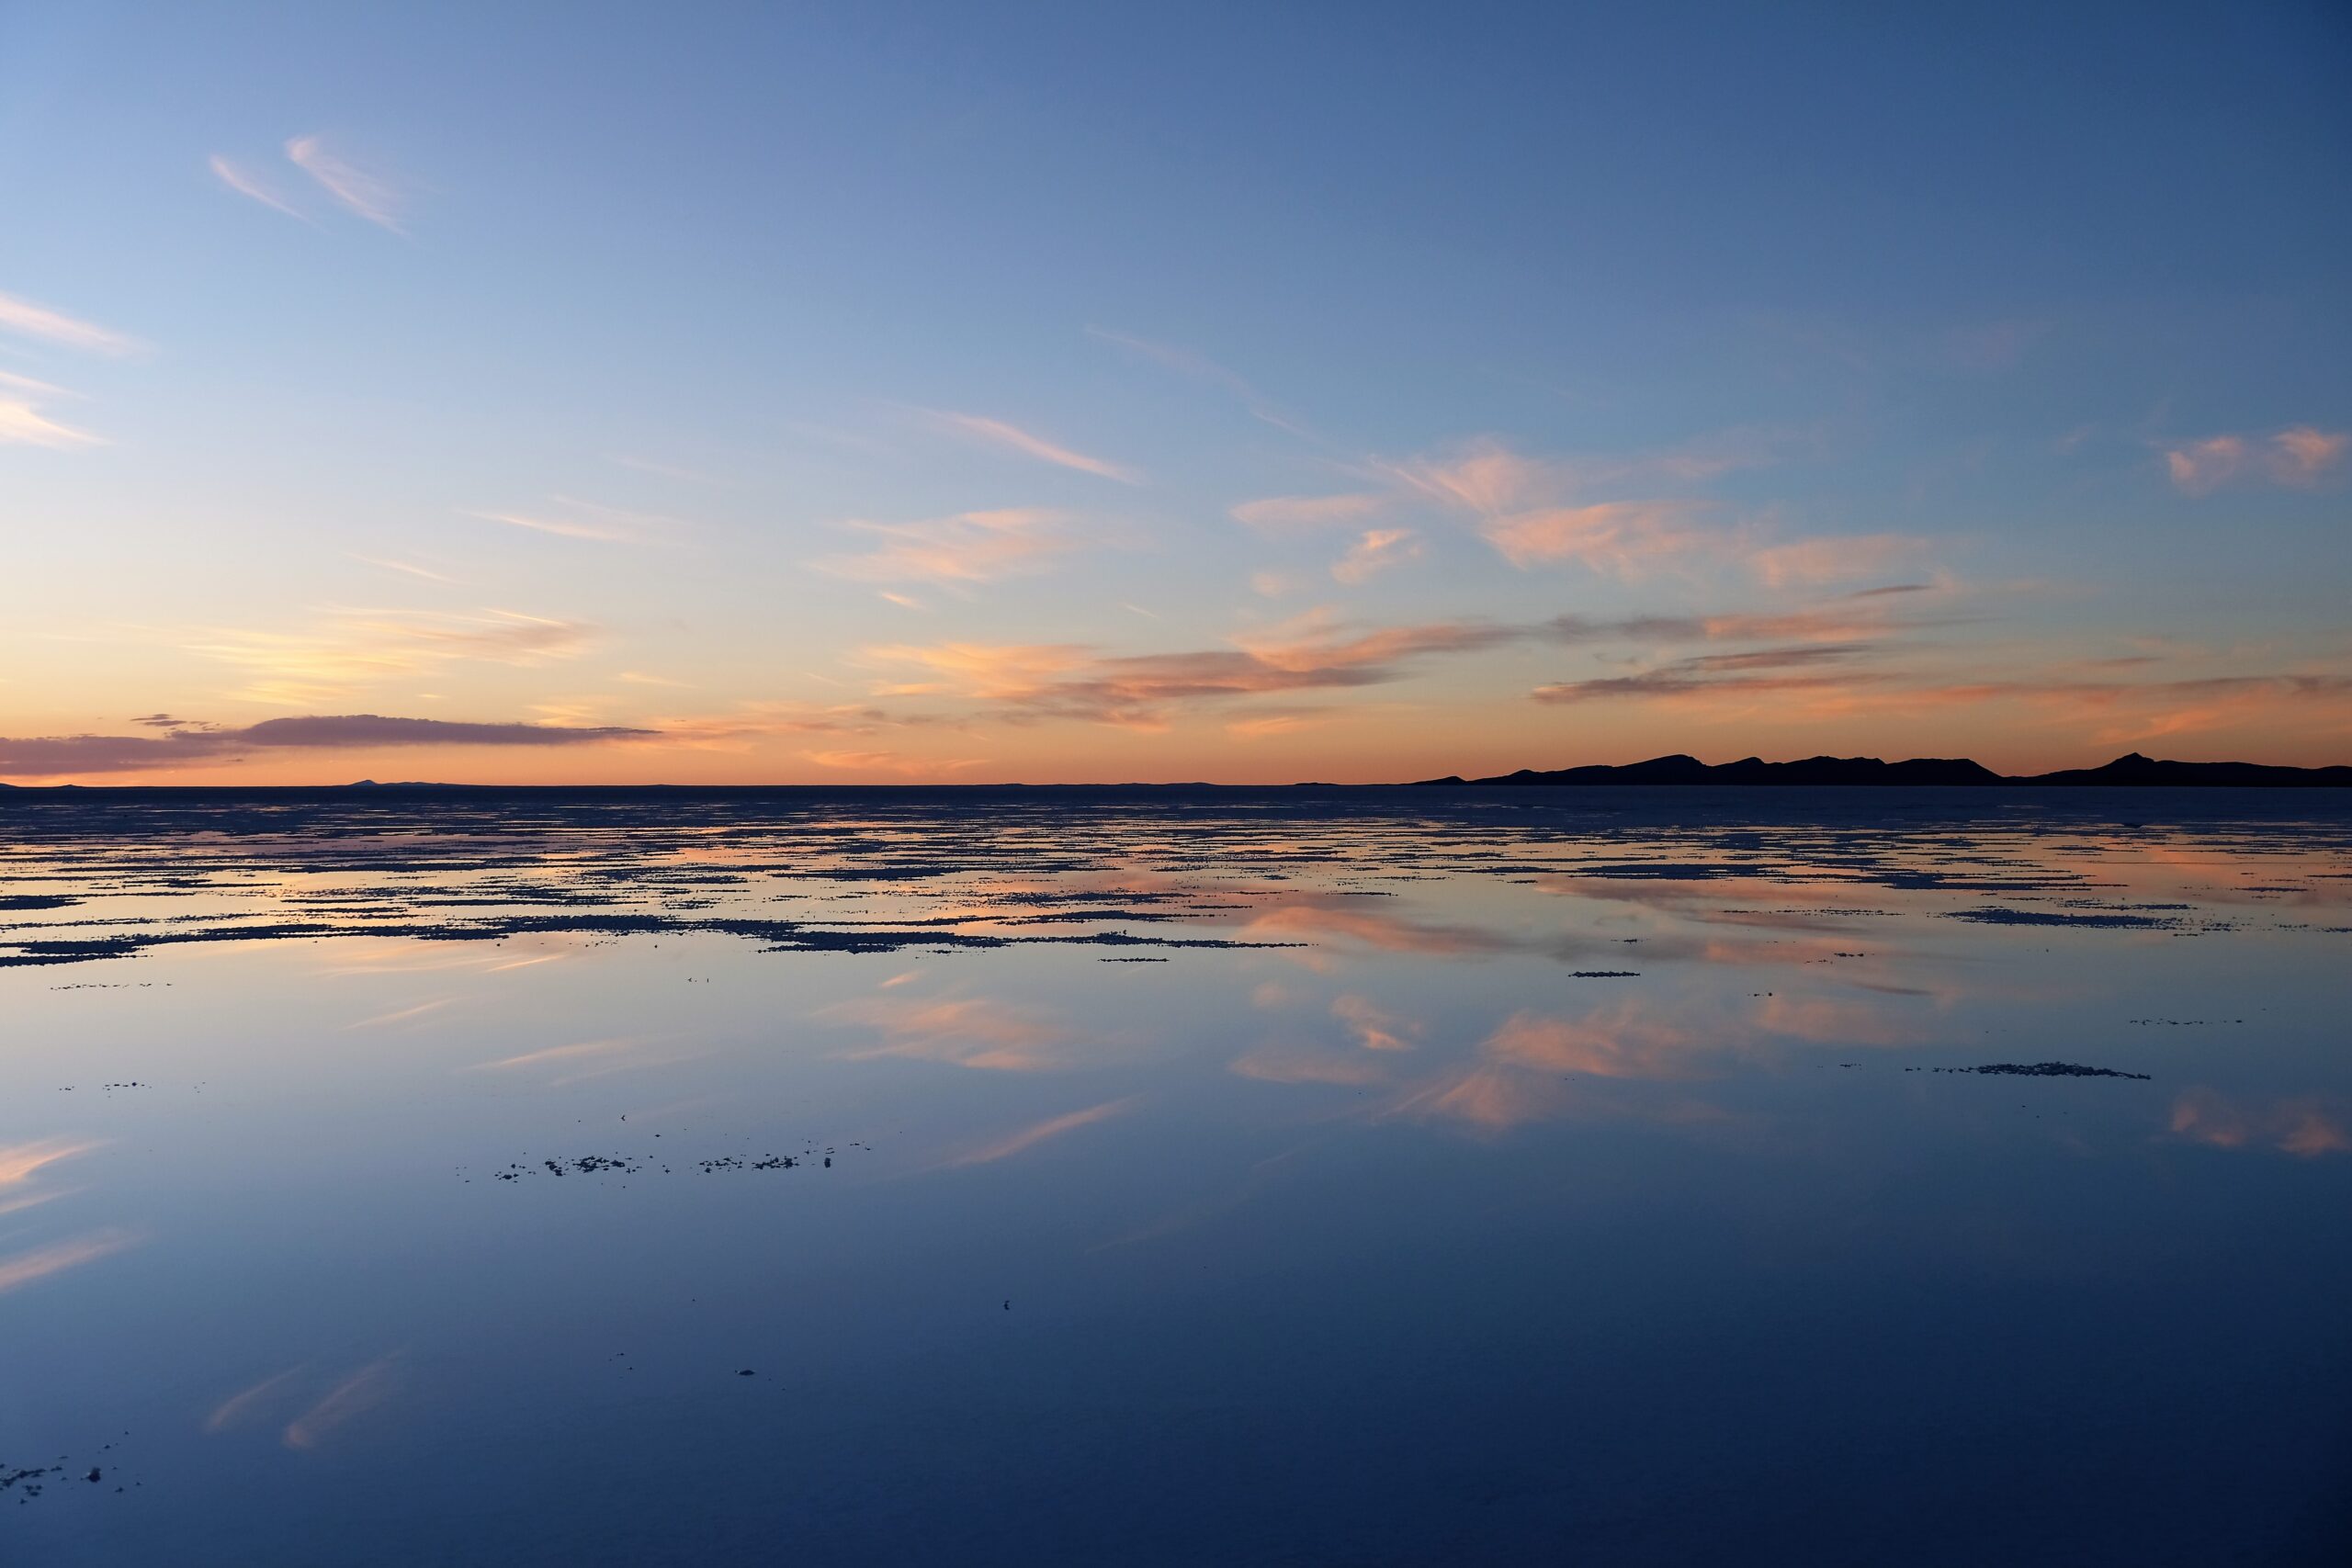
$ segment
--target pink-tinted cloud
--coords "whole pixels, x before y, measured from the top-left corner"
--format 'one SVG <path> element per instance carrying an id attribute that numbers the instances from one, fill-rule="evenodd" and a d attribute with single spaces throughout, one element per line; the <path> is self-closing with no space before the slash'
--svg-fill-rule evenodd
<path id="1" fill-rule="evenodd" d="M 1653 479 L 1670 477 L 1670 470 L 1653 464 L 1629 462 L 1596 465 L 1527 457 L 1495 441 L 1481 441 L 1447 458 L 1380 465 L 1379 471 L 1403 491 L 1469 516 L 1481 536 L 1511 564 L 1521 569 L 1568 562 L 1614 575 L 1632 576 L 1705 547 L 1725 543 L 1725 536 L 1697 525 L 1702 502 L 1684 498 L 1585 500 L 1582 491 L 1639 474 Z"/>
<path id="2" fill-rule="evenodd" d="M 2343 1109 L 2311 1097 L 2280 1099 L 2266 1102 L 2234 1100 L 2207 1087 L 2186 1089 L 2176 1100 L 2170 1111 L 2169 1131 L 2176 1136 L 2220 1148 L 2265 1147 L 2306 1158 L 2352 1152 L 2352 1138 Z"/>
<path id="3" fill-rule="evenodd" d="M 1418 536 L 1408 528 L 1367 530 L 1330 569 L 1331 577 L 1343 583 L 1358 586 L 1378 573 L 1419 558 L 1422 550 Z"/>
<path id="4" fill-rule="evenodd" d="M 1703 1044 L 1702 1035 L 1657 1017 L 1644 1004 L 1629 1002 L 1571 1020 L 1521 1010 L 1504 1021 L 1481 1048 L 1489 1059 L 1547 1073 L 1649 1079 L 1693 1077 L 1692 1054 Z"/>
<path id="5" fill-rule="evenodd" d="M 2191 494 L 2202 494 L 2237 473 L 2245 460 L 2246 444 L 2235 435 L 2222 435 L 2188 443 L 2166 451 L 2165 457 L 2171 479 L 2179 490 Z"/>
<path id="6" fill-rule="evenodd" d="M 1334 998 L 1330 1010 L 1333 1015 L 1348 1026 L 1361 1047 L 1374 1051 L 1402 1051 L 1410 1049 L 1412 1042 L 1423 1032 L 1423 1027 L 1417 1021 L 1385 1010 L 1361 995 L 1350 993 Z"/>
<path id="7" fill-rule="evenodd" d="M 1525 457 L 1491 439 L 1472 444 L 1451 457 L 1379 465 L 1379 471 L 1408 492 L 1490 517 L 1519 510 L 1568 489 L 1565 466 Z"/>
<path id="8" fill-rule="evenodd" d="M 2352 443 L 2352 432 L 2324 433 L 2307 424 L 2282 431 L 2270 437 L 2274 472 L 2286 483 L 2310 483 L 2338 462 Z"/>
<path id="9" fill-rule="evenodd" d="M 1492 517 L 1480 526 L 1481 535 L 1513 566 L 1521 568 L 1567 562 L 1622 576 L 1633 576 L 1670 558 L 1687 555 L 1717 540 L 1694 526 L 1695 503 L 1678 501 L 1640 501 L 1544 508 Z"/>
<path id="10" fill-rule="evenodd" d="M 1177 708 L 1261 694 L 1366 686 L 1400 679 L 1408 662 L 1421 656 L 1495 646 L 1525 634 L 1507 627 L 1446 623 L 1358 631 L 1315 622 L 1262 634 L 1238 649 L 1107 657 L 1075 645 L 986 645 L 890 646 L 867 649 L 869 659 L 922 667 L 942 679 L 890 688 L 907 694 L 947 692 L 1003 705 L 1013 714 L 1079 719 L 1125 726 L 1159 726 Z"/>
<path id="11" fill-rule="evenodd" d="M 2233 479 L 2264 479 L 2287 486 L 2310 486 L 2335 467 L 2352 445 L 2352 432 L 2327 433 L 2307 424 L 2287 428 L 2262 438 L 2226 434 L 2182 443 L 2165 451 L 2167 471 L 2174 485 L 2186 494 L 2201 497 Z"/>

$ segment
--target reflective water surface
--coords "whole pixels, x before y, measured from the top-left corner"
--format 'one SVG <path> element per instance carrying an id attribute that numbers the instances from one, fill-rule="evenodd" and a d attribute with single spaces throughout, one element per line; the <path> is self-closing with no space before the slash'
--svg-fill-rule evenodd
<path id="1" fill-rule="evenodd" d="M 0 1561 L 23 1563 L 1208 1562 L 2338 1562 L 2352 1527 L 2352 802 L 2333 792 L 840 791 L 747 794 L 0 795 Z"/>

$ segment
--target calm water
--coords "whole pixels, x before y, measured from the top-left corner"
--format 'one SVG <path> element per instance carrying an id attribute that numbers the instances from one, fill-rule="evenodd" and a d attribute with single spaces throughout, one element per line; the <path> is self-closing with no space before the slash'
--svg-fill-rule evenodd
<path id="1" fill-rule="evenodd" d="M 730 795 L 0 798 L 0 1561 L 11 1563 L 1263 1562 L 2318 1563 L 2344 1561 L 2352 1509 L 2352 801 L 2326 792 L 923 793 L 835 791 Z M 1951 1070 L 2054 1061 L 2138 1076 L 2025 1077 Z"/>

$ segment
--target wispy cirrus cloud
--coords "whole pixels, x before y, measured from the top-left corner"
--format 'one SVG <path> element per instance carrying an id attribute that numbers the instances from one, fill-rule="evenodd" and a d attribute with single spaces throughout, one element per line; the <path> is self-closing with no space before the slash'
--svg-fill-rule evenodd
<path id="1" fill-rule="evenodd" d="M 202 1430 L 209 1435 L 232 1429 L 257 1416 L 266 1401 L 306 1369 L 299 1364 L 266 1377 L 226 1397 L 216 1405 L 203 1424 Z"/>
<path id="2" fill-rule="evenodd" d="M 989 758 L 937 758 L 876 750 L 811 750 L 801 753 L 808 761 L 831 770 L 866 773 L 884 773 L 910 778 L 934 778 L 953 775 L 987 764 Z"/>
<path id="3" fill-rule="evenodd" d="M 633 536 L 623 531 L 605 525 L 514 513 L 470 512 L 467 515 L 516 528 L 563 537 L 599 542 L 633 542 Z"/>
<path id="4" fill-rule="evenodd" d="M 1224 727 L 1226 733 L 1237 740 L 1251 741 L 1314 728 L 1329 721 L 1329 714 L 1311 711 L 1257 713 L 1252 716 L 1229 721 Z"/>
<path id="5" fill-rule="evenodd" d="M 84 394 L 28 376 L 0 369 L 0 445 L 28 446 L 70 452 L 107 445 L 101 435 L 53 417 L 47 409 L 58 400 L 79 400 Z M 0 293 L 0 333 L 92 354 L 119 357 L 141 351 L 145 345 L 127 335 L 22 298 Z"/>
<path id="6" fill-rule="evenodd" d="M 599 629 L 589 623 L 492 608 L 469 613 L 378 608 L 342 609 L 300 632 L 278 632 L 255 628 L 218 627 L 180 635 L 177 647 L 246 671 L 251 682 L 237 694 L 250 700 L 296 706 L 334 699 L 390 679 L 411 676 L 455 663 L 480 662 L 532 667 L 577 657 L 594 641 Z"/>
<path id="7" fill-rule="evenodd" d="M 1071 1032 L 1036 1009 L 982 997 L 936 998 L 877 997 L 838 1003 L 820 1010 L 818 1016 L 872 1028 L 881 1037 L 878 1043 L 849 1053 L 853 1058 L 903 1057 L 936 1061 L 978 1070 L 1037 1072 L 1071 1065 Z"/>
<path id="8" fill-rule="evenodd" d="M 725 488 L 732 481 L 696 469 L 632 455 L 631 454 L 605 454 L 606 460 L 619 466 L 661 478 L 699 485 Z"/>
<path id="9" fill-rule="evenodd" d="M 1626 454 L 1565 457 L 1529 457 L 1493 436 L 1478 437 L 1442 453 L 1399 461 L 1374 460 L 1371 470 L 1401 489 L 1482 513 L 1494 514 L 1588 497 L 1593 491 L 1609 488 L 1655 490 L 1698 484 L 1740 470 L 1768 466 L 1813 439 L 1804 432 L 1744 426 L 1669 446 Z"/>
<path id="10" fill-rule="evenodd" d="M 0 1258 L 0 1294 L 5 1294 L 56 1274 L 136 1247 L 147 1238 L 140 1233 L 121 1228 L 105 1228 Z"/>
<path id="11" fill-rule="evenodd" d="M 1124 1113 L 1136 1104 L 1136 1097 L 1128 1097 L 1083 1109 L 1039 1122 L 1001 1139 L 948 1161 L 949 1166 L 960 1167 L 996 1162 L 1018 1155 L 1049 1140 Z"/>
<path id="12" fill-rule="evenodd" d="M 1910 536 L 1886 533 L 1864 536 L 1810 538 L 1756 549 L 1746 558 L 1748 569 L 1769 587 L 1815 586 L 1883 577 L 1923 561 L 1935 548 L 1932 541 Z"/>
<path id="13" fill-rule="evenodd" d="M 78 399 L 81 394 L 28 377 L 0 370 L 0 444 L 38 446 L 58 450 L 69 450 L 105 444 L 102 436 L 53 420 L 41 412 L 43 404 L 54 399 Z"/>
<path id="14" fill-rule="evenodd" d="M 690 525 L 676 517 L 617 508 L 566 495 L 555 495 L 544 504 L 528 507 L 462 510 L 460 514 L 523 530 L 567 538 L 603 543 L 650 544 L 671 542 Z"/>
<path id="15" fill-rule="evenodd" d="M 135 353 L 145 346 L 134 338 L 22 298 L 0 293 L 0 332 L 95 354 L 119 357 Z"/>
<path id="16" fill-rule="evenodd" d="M 1228 1064 L 1228 1071 L 1238 1077 L 1261 1082 L 1361 1087 L 1383 1081 L 1387 1075 L 1386 1066 L 1375 1060 L 1326 1050 L 1297 1046 L 1268 1045 L 1254 1049 Z"/>
<path id="17" fill-rule="evenodd" d="M 1080 543 L 1058 526 L 1064 514 L 1045 509 L 1026 508 L 972 512 L 912 523 L 888 524 L 853 519 L 842 527 L 876 536 L 882 543 L 872 552 L 825 557 L 812 563 L 820 570 L 852 580 L 882 582 L 922 581 L 950 585 L 982 583 L 1035 570 L 1053 558 L 1078 548 Z"/>
<path id="18" fill-rule="evenodd" d="M 1143 477 L 1136 470 L 1122 464 L 1080 453 L 1007 422 L 962 412 L 926 410 L 922 412 L 944 426 L 1048 464 L 1132 485 L 1141 484 Z"/>
<path id="19" fill-rule="evenodd" d="M 439 571 L 414 563 L 395 558 L 370 556 L 354 553 L 349 558 L 361 563 L 436 583 L 454 585 L 459 581 Z"/>
<path id="20" fill-rule="evenodd" d="M 748 703 L 726 714 L 663 718 L 652 722 L 665 742 L 719 750 L 745 749 L 772 739 L 827 735 L 868 737 L 893 730 L 945 727 L 945 722 L 933 715 L 895 713 L 871 704 L 818 704 L 786 701 Z"/>
<path id="21" fill-rule="evenodd" d="M 238 728 L 173 728 L 159 736 L 87 735 L 0 739 L 0 777 L 38 778 L 170 771 L 227 763 L 273 750 L 350 750 L 422 747 L 530 747 L 575 746 L 656 739 L 659 731 L 624 727 L 572 727 L 524 723 L 450 721 L 364 714 L 283 717 Z"/>
<path id="22" fill-rule="evenodd" d="M 1242 502 L 1233 506 L 1228 514 L 1250 527 L 1264 530 L 1320 527 L 1350 523 L 1375 513 L 1390 502 L 1388 498 L 1378 493 L 1351 492 L 1336 494 L 1274 496 Z"/>
<path id="23" fill-rule="evenodd" d="M 55 1136 L 0 1146 L 0 1188 L 11 1187 L 26 1182 L 49 1165 L 84 1154 L 103 1145 L 100 1141 Z"/>
<path id="24" fill-rule="evenodd" d="M 355 214 L 390 231 L 404 234 L 401 220 L 412 194 L 406 183 L 386 172 L 363 165 L 332 147 L 319 134 L 291 138 L 284 146 L 285 156 L 336 201 Z"/>
<path id="25" fill-rule="evenodd" d="M 335 1430 L 384 1402 L 394 1391 L 394 1370 L 398 1364 L 398 1356 L 387 1356 L 363 1366 L 329 1390 L 325 1395 L 284 1427 L 281 1437 L 287 1448 L 305 1450 L 318 1447 Z"/>
<path id="26" fill-rule="evenodd" d="M 548 1069 L 568 1073 L 582 1066 L 637 1054 L 662 1043 L 653 1036 L 634 1035 L 603 1038 L 541 1048 L 514 1055 L 469 1065 L 458 1070 L 468 1072 L 505 1072 Z"/>
<path id="27" fill-rule="evenodd" d="M 213 154 L 208 161 L 209 171 L 228 189 L 282 214 L 307 224 L 313 220 L 280 196 L 262 176 L 220 154 Z"/>
<path id="28" fill-rule="evenodd" d="M 1753 694 L 1847 686 L 1888 679 L 1882 673 L 1843 668 L 1871 650 L 1870 643 L 1844 642 L 1805 644 L 1729 654 L 1703 655 L 1677 660 L 1636 674 L 1555 683 L 1536 688 L 1532 694 L 1538 702 L 1558 705 L 1614 698 L 1656 697 L 1736 690 Z M 1842 667 L 1824 673 L 1824 666 Z"/>
<path id="29" fill-rule="evenodd" d="M 1217 386 L 1237 399 L 1251 417 L 1308 441 L 1317 438 L 1276 406 L 1273 401 L 1241 376 L 1196 351 L 1151 341 L 1126 333 L 1090 325 L 1086 330 L 1089 336 L 1126 352 L 1147 358 L 1180 374 Z"/>

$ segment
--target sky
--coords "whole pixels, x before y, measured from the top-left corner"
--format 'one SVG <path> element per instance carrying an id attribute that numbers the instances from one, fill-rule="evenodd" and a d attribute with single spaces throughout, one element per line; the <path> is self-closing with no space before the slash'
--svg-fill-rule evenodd
<path id="1" fill-rule="evenodd" d="M 2006 772 L 2093 764 L 2122 752 L 2312 764 L 2352 759 L 2352 12 L 2326 4 L 1961 6 L 243 6 L 0 3 L 0 779 L 20 784 L 806 783 L 1396 780 L 1658 756 L 1970 755 Z"/>

